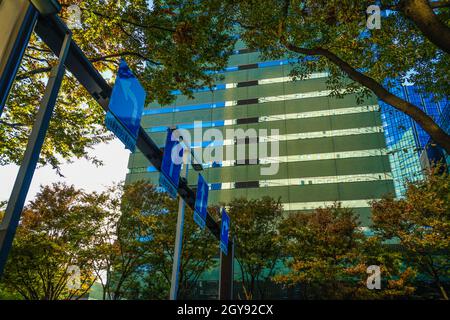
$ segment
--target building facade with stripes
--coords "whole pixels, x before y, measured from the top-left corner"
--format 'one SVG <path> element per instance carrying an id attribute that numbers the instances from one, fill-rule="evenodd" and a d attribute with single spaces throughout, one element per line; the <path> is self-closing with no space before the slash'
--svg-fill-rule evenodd
<path id="1" fill-rule="evenodd" d="M 379 105 L 375 96 L 358 105 L 355 95 L 347 95 L 341 99 L 331 97 L 326 85 L 327 73 L 317 73 L 302 81 L 293 81 L 289 76 L 292 67 L 289 60 L 263 61 L 257 52 L 252 52 L 239 43 L 229 62 L 229 67 L 223 71 L 224 81 L 216 85 L 212 90 L 208 88 L 198 90 L 193 100 L 174 92 L 178 97 L 172 105 L 164 106 L 153 103 L 145 107 L 142 125 L 159 146 L 163 148 L 168 127 L 176 127 L 189 130 L 193 137 L 196 130 L 205 130 L 213 128 L 222 132 L 225 138 L 228 129 L 258 130 L 265 129 L 270 133 L 265 139 L 277 142 L 279 153 L 273 157 L 273 153 L 240 162 L 230 156 L 229 148 L 236 149 L 243 143 L 248 149 L 254 144 L 262 144 L 261 139 L 226 139 L 214 142 L 226 146 L 222 161 L 204 162 L 202 174 L 210 186 L 209 204 L 228 202 L 235 198 L 259 198 L 266 195 L 281 200 L 286 211 L 307 211 L 339 201 L 345 206 L 353 208 L 359 215 L 363 224 L 368 224 L 370 217 L 370 200 L 378 199 L 386 194 L 395 192 L 388 158 Z M 126 183 L 144 179 L 158 184 L 159 174 L 141 153 L 135 152 L 130 156 Z M 279 166 L 275 175 L 263 175 L 261 169 L 275 163 Z M 198 173 L 189 169 L 188 183 L 195 188 Z M 206 147 L 212 141 L 194 141 L 190 144 L 194 149 Z M 271 130 L 278 130 L 276 135 L 270 135 Z"/>

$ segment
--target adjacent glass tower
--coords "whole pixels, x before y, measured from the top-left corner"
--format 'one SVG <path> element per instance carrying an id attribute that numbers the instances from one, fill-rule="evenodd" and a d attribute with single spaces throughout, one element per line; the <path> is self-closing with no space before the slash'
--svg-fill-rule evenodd
<path id="1" fill-rule="evenodd" d="M 370 214 L 369 201 L 388 193 L 395 193 L 378 102 L 374 96 L 361 104 L 357 104 L 355 96 L 348 95 L 341 99 L 330 97 L 330 91 L 326 89 L 327 73 L 314 74 L 308 79 L 294 82 L 288 77 L 291 67 L 288 60 L 262 61 L 258 53 L 247 50 L 242 43 L 238 43 L 236 50 L 224 72 L 225 80 L 212 89 L 206 88 L 197 92 L 193 101 L 180 94 L 171 106 L 161 106 L 152 102 L 144 111 L 142 125 L 159 146 L 163 147 L 167 127 L 175 126 L 189 130 L 194 137 L 194 130 L 218 129 L 226 136 L 226 129 L 268 129 L 268 139 L 279 144 L 278 156 L 260 156 L 256 159 L 245 159 L 244 163 L 237 163 L 225 147 L 223 160 L 204 164 L 203 175 L 210 185 L 210 204 L 229 201 L 236 197 L 257 198 L 264 196 L 280 198 L 286 211 L 307 211 L 339 201 L 345 206 L 353 208 L 359 214 L 364 225 L 369 224 Z M 137 152 L 130 156 L 127 182 L 146 179 L 158 184 L 159 174 L 141 153 Z M 231 141 L 216 142 L 237 149 L 242 143 L 247 148 L 263 142 L 259 139 L 235 139 Z M 276 162 L 279 170 L 273 175 L 262 175 L 260 169 Z M 197 172 L 189 170 L 188 183 L 194 188 L 197 181 Z M 206 147 L 211 141 L 192 142 L 194 148 Z M 278 129 L 278 135 L 270 135 L 270 129 Z M 202 121 L 201 128 L 195 126 L 194 121 Z"/>
<path id="2" fill-rule="evenodd" d="M 448 157 L 443 150 L 430 141 L 429 135 L 414 121 L 403 113 L 380 101 L 380 105 L 382 109 L 382 116 L 383 124 L 394 182 L 397 197 L 405 196 L 405 181 L 416 181 L 423 178 L 423 169 L 429 166 L 431 162 L 435 162 L 447 158 L 447 162 L 449 161 Z M 449 101 L 445 100 L 437 101 L 431 96 L 420 94 L 417 88 L 413 86 L 400 86 L 394 93 L 405 100 L 418 106 L 429 115 L 445 130 L 449 133 L 449 112 L 450 108 Z"/>

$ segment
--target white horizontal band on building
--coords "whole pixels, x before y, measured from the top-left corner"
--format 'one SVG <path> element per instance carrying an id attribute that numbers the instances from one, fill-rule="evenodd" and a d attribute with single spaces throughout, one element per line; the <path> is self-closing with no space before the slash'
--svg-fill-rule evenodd
<path id="1" fill-rule="evenodd" d="M 354 182 L 360 182 L 379 181 L 392 180 L 392 174 L 389 172 L 383 172 L 379 173 L 362 174 L 346 175 L 327 176 L 317 177 L 311 177 L 293 178 L 283 179 L 263 180 L 259 180 L 259 187 L 269 187 L 292 186 L 312 185 L 319 184 L 347 183 Z M 221 182 L 221 186 L 220 190 L 234 189 L 236 182 Z"/>
<path id="2" fill-rule="evenodd" d="M 302 210 L 313 210 L 320 207 L 327 207 L 331 206 L 336 202 L 332 201 L 320 201 L 316 202 L 308 202 L 286 203 L 282 204 L 285 211 Z M 361 200 L 349 200 L 339 201 L 343 207 L 350 208 L 366 208 L 370 207 L 369 201 L 375 201 L 378 199 L 365 199 Z"/>

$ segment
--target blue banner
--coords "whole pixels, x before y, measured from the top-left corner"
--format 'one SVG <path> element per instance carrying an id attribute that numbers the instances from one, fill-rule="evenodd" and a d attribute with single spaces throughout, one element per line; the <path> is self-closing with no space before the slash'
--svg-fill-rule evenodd
<path id="1" fill-rule="evenodd" d="M 230 223 L 230 219 L 227 213 L 226 212 L 225 208 L 222 208 L 221 230 L 220 245 L 221 250 L 226 256 L 228 253 L 228 245 L 229 237 Z"/>
<path id="2" fill-rule="evenodd" d="M 166 142 L 164 150 L 162 163 L 161 168 L 160 181 L 160 186 L 164 188 L 172 198 L 176 198 L 177 194 L 178 187 L 183 156 L 183 150 L 177 137 L 174 137 L 172 133 L 175 130 L 168 128 L 167 133 Z"/>
<path id="3" fill-rule="evenodd" d="M 203 229 L 206 223 L 207 210 L 208 196 L 208 185 L 202 176 L 199 174 L 198 178 L 198 182 L 196 196 L 194 215 L 194 221 Z"/>
<path id="4" fill-rule="evenodd" d="M 106 116 L 105 123 L 107 128 L 116 134 L 116 135 L 125 145 L 125 147 L 131 151 L 135 151 L 136 142 L 139 132 L 140 124 L 145 102 L 146 92 L 125 61 L 122 58 L 119 68 L 109 104 L 109 110 Z"/>

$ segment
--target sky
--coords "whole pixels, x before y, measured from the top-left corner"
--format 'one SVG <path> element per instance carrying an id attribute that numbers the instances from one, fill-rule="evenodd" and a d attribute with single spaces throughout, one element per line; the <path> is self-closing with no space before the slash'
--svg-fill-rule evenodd
<path id="1" fill-rule="evenodd" d="M 95 149 L 91 151 L 90 155 L 94 155 L 104 162 L 103 166 L 97 167 L 86 160 L 82 159 L 80 160 L 74 159 L 74 163 L 62 165 L 62 173 L 65 177 L 58 176 L 51 166 L 45 166 L 36 170 L 28 194 L 26 203 L 34 198 L 40 188 L 40 185 L 47 185 L 56 182 L 64 182 L 89 192 L 96 191 L 102 191 L 115 182 L 119 182 L 124 180 L 128 170 L 127 165 L 130 152 L 124 148 L 123 144 L 117 139 L 107 143 L 98 144 Z M 12 165 L 0 166 L 0 201 L 9 199 L 19 168 L 18 166 Z"/>

